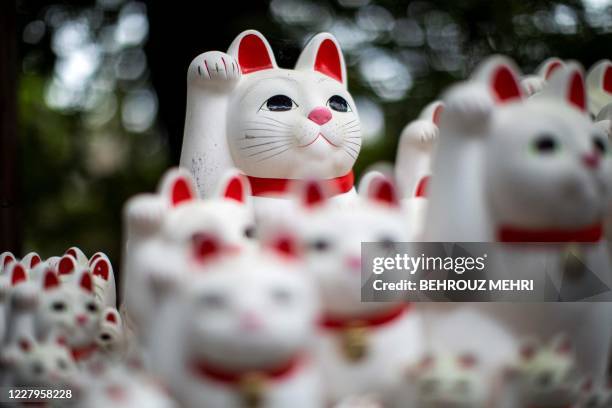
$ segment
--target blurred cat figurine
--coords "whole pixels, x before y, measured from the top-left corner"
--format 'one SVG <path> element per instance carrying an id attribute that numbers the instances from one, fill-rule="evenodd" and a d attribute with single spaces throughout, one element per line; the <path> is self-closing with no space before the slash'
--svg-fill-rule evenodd
<path id="1" fill-rule="evenodd" d="M 152 367 L 167 383 L 173 393 L 184 407 L 246 407 L 277 408 L 292 407 L 315 408 L 324 406 L 319 379 L 307 347 L 312 341 L 316 327 L 318 304 L 315 288 L 300 268 L 294 240 L 288 235 L 281 234 L 266 241 L 262 250 L 251 248 L 241 249 L 225 244 L 215 236 L 204 234 L 194 241 L 189 255 L 192 268 L 187 276 L 167 292 L 155 320 L 151 335 L 151 349 Z"/>
<path id="2" fill-rule="evenodd" d="M 58 260 L 55 269 L 62 282 L 73 279 L 72 275 L 84 271 L 90 271 L 92 275 L 96 300 L 104 307 L 116 307 L 116 288 L 114 274 L 111 262 L 105 254 L 98 252 L 88 261 L 86 257 L 80 261 L 76 259 L 74 251 L 70 250 Z"/>
<path id="3" fill-rule="evenodd" d="M 590 69 L 587 75 L 586 82 L 589 100 L 589 109 L 591 114 L 595 121 L 599 121 L 612 120 L 612 61 L 606 59 L 598 62 Z"/>
<path id="4" fill-rule="evenodd" d="M 127 340 L 123 328 L 121 316 L 116 308 L 108 307 L 103 312 L 100 321 L 99 331 L 96 338 L 96 342 L 101 353 L 108 360 L 121 360 L 125 355 L 127 351 Z"/>
<path id="5" fill-rule="evenodd" d="M 398 379 L 404 366 L 418 357 L 422 344 L 419 315 L 402 301 L 388 302 L 361 302 L 361 242 L 376 242 L 384 248 L 391 249 L 395 242 L 407 241 L 411 239 L 410 230 L 404 218 L 394 186 L 388 178 L 379 173 L 374 172 L 366 175 L 360 184 L 360 198 L 346 208 L 328 202 L 325 186 L 315 181 L 309 182 L 302 188 L 300 196 L 301 210 L 296 216 L 295 228 L 303 245 L 308 272 L 316 279 L 323 304 L 323 318 L 320 324 L 322 329 L 317 344 L 317 357 L 322 369 L 330 401 L 336 403 L 352 395 L 372 394 L 379 397 L 384 396 L 386 388 Z"/>
<path id="6" fill-rule="evenodd" d="M 503 57 L 492 57 L 483 64 L 471 81 L 452 88 L 446 96 L 444 117 L 441 123 L 438 150 L 432 168 L 435 175 L 430 184 L 426 240 L 449 242 L 503 242 L 507 262 L 490 268 L 488 272 L 519 279 L 528 278 L 540 283 L 548 276 L 557 288 L 570 282 L 563 279 L 568 267 L 566 251 L 577 242 L 579 259 L 605 284 L 610 285 L 610 266 L 602 236 L 601 221 L 609 200 L 611 165 L 608 140 L 592 123 L 586 114 L 586 97 L 581 69 L 573 63 L 555 70 L 541 93 L 524 101 L 513 64 Z M 565 331 L 575 344 L 577 366 L 582 375 L 592 375 L 596 382 L 602 381 L 605 370 L 612 327 L 607 303 L 594 302 L 571 303 L 495 304 L 461 305 L 490 315 L 490 321 L 498 323 L 508 334 L 506 341 L 518 343 L 519 339 L 529 334 L 543 339 Z M 437 324 L 430 320 L 433 338 L 442 339 L 436 328 L 452 333 L 459 329 L 441 321 Z M 485 360 L 511 358 L 493 347 Z M 477 322 L 473 324 L 473 331 L 486 338 Z M 594 292 L 590 299 L 597 300 L 608 295 L 605 291 L 600 295 Z M 543 242 L 547 245 L 526 246 L 530 242 Z M 461 333 L 469 344 L 469 333 Z M 581 279 L 576 279 L 570 284 L 578 284 Z"/>
<path id="7" fill-rule="evenodd" d="M 242 175 L 235 170 L 228 170 L 220 181 L 216 195 L 204 200 L 198 199 L 196 188 L 191 175 L 185 169 L 176 168 L 168 171 L 163 177 L 157 194 L 142 194 L 130 199 L 125 207 L 124 213 L 127 241 L 124 258 L 124 296 L 127 313 L 138 329 L 145 330 L 154 304 L 154 297 L 148 285 L 150 272 L 154 270 L 167 270 L 169 274 L 184 271 L 175 264 L 183 259 L 182 248 L 199 234 L 206 233 L 214 234 L 226 244 L 241 248 L 254 245 L 257 233 L 251 203 L 248 183 Z"/>
<path id="8" fill-rule="evenodd" d="M 444 108 L 443 103 L 436 100 L 425 107 L 417 120 L 411 122 L 403 129 L 398 146 L 395 168 L 395 177 L 402 200 L 402 205 L 408 214 L 408 221 L 414 230 L 416 236 L 420 236 L 424 227 L 427 198 L 427 184 L 431 175 L 431 159 L 438 137 L 439 130 L 438 126 L 440 118 Z"/>
<path id="9" fill-rule="evenodd" d="M 531 96 L 537 94 L 543 90 L 547 81 L 555 70 L 564 66 L 566 62 L 556 57 L 551 57 L 546 60 L 538 67 L 533 75 L 525 75 L 520 81 L 521 88 L 526 96 Z"/>
<path id="10" fill-rule="evenodd" d="M 341 198 L 354 194 L 352 168 L 361 148 L 361 129 L 355 103 L 348 91 L 345 62 L 338 43 L 331 34 L 321 33 L 312 38 L 302 51 L 294 69 L 284 69 L 277 66 L 271 47 L 260 32 L 248 30 L 240 34 L 231 44 L 227 53 L 212 51 L 197 56 L 189 66 L 187 78 L 187 108 L 184 137 L 180 164 L 193 173 L 199 192 L 208 198 L 225 170 L 236 167 L 248 176 L 258 211 L 266 207 L 263 203 L 282 205 L 279 201 L 270 198 L 286 196 L 292 180 L 313 177 L 324 179 Z"/>

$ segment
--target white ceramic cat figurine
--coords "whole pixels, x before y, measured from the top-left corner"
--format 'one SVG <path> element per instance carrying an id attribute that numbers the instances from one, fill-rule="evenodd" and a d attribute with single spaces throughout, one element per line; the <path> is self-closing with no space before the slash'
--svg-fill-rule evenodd
<path id="1" fill-rule="evenodd" d="M 536 94 L 543 90 L 547 81 L 555 70 L 565 65 L 564 61 L 556 57 L 551 57 L 546 60 L 538 67 L 533 75 L 527 75 L 522 78 L 520 82 L 522 90 L 528 97 Z"/>
<path id="2" fill-rule="evenodd" d="M 417 120 L 411 122 L 404 128 L 400 137 L 395 164 L 395 177 L 402 200 L 402 205 L 408 215 L 408 222 L 415 232 L 416 236 L 419 236 L 424 227 L 426 206 L 427 202 L 426 195 L 427 184 L 431 174 L 431 159 L 438 137 L 439 130 L 438 125 L 444 107 L 442 102 L 436 100 L 425 107 Z"/>
<path id="3" fill-rule="evenodd" d="M 330 402 L 335 403 L 353 395 L 369 394 L 383 398 L 387 387 L 400 378 L 400 372 L 406 365 L 418 357 L 422 347 L 419 315 L 410 306 L 400 301 L 384 303 L 361 302 L 361 242 L 377 242 L 385 248 L 392 246 L 394 242 L 409 241 L 411 236 L 394 187 L 390 180 L 381 174 L 372 172 L 364 177 L 359 187 L 360 197 L 348 206 L 341 206 L 328 202 L 325 186 L 313 181 L 305 184 L 300 194 L 301 210 L 296 216 L 295 226 L 305 250 L 305 257 L 309 273 L 316 279 L 323 304 L 323 317 L 320 324 L 322 329 L 317 343 L 317 357 L 323 371 Z"/>
<path id="4" fill-rule="evenodd" d="M 180 165 L 192 171 L 199 191 L 205 197 L 210 196 L 221 175 L 229 168 L 237 167 L 248 176 L 257 202 L 282 204 L 268 198 L 285 196 L 291 180 L 316 177 L 333 186 L 339 197 L 354 192 L 352 168 L 361 148 L 361 134 L 360 123 L 355 104 L 347 89 L 346 67 L 338 42 L 331 34 L 321 33 L 312 38 L 303 50 L 293 70 L 278 68 L 271 47 L 261 33 L 250 29 L 240 34 L 231 44 L 227 53 L 212 51 L 197 56 L 189 66 L 187 78 L 187 108 L 184 137 Z"/>
<path id="5" fill-rule="evenodd" d="M 504 277 L 544 279 L 547 264 L 549 277 L 558 285 L 563 275 L 562 256 L 568 242 L 581 242 L 582 257 L 603 282 L 610 282 L 608 261 L 601 240 L 601 218 L 607 205 L 611 157 L 607 139 L 591 122 L 586 114 L 586 97 L 580 68 L 571 64 L 554 71 L 544 91 L 524 102 L 513 64 L 503 57 L 492 57 L 483 64 L 473 79 L 450 90 L 445 99 L 445 112 L 440 127 L 440 138 L 429 193 L 430 202 L 425 236 L 429 241 L 456 242 L 547 242 L 546 246 L 530 247 L 516 244 L 504 246 L 509 255 Z M 532 335 L 544 340 L 560 332 L 568 333 L 575 345 L 577 365 L 582 375 L 592 375 L 597 383 L 602 380 L 606 365 L 611 331 L 610 307 L 606 303 L 585 302 L 577 303 L 497 304 L 457 305 L 490 315 L 486 322 L 499 324 L 498 332 L 507 331 L 508 338 L 500 340 L 484 360 L 512 358 L 510 343 L 517 349 L 520 337 Z M 433 338 L 444 339 L 438 329 L 450 333 L 462 333 L 451 342 L 460 342 L 459 336 L 469 343 L 474 340 L 459 321 L 456 326 L 428 319 Z M 476 318 L 470 327 L 480 336 L 486 337 Z M 496 349 L 498 344 L 503 344 L 503 350 Z"/>
<path id="6" fill-rule="evenodd" d="M 126 251 L 124 255 L 124 293 L 125 305 L 130 318 L 137 327 L 143 328 L 147 326 L 154 300 L 148 284 L 150 271 L 167 269 L 168 273 L 181 272 L 183 268 L 178 268 L 175 263 L 183 259 L 182 248 L 196 236 L 203 233 L 216 234 L 224 243 L 241 248 L 254 245 L 256 241 L 256 232 L 254 216 L 252 209 L 249 186 L 245 178 L 237 170 L 228 170 L 220 181 L 216 195 L 204 200 L 198 199 L 195 185 L 189 172 L 181 168 L 174 168 L 165 173 L 160 185 L 158 194 L 143 194 L 130 199 L 125 207 L 124 218 L 128 240 Z"/>
<path id="7" fill-rule="evenodd" d="M 100 321 L 99 331 L 96 338 L 96 342 L 101 353 L 108 360 L 119 360 L 126 356 L 127 348 L 127 340 L 124 331 L 121 317 L 117 309 L 112 307 L 107 307 L 103 312 Z"/>
<path id="8" fill-rule="evenodd" d="M 85 271 L 90 271 L 92 275 L 94 286 L 94 293 L 97 300 L 103 307 L 116 307 L 116 287 L 113 269 L 110 261 L 105 254 L 99 252 L 92 258 L 90 263 L 89 259 L 86 263 L 82 260 L 80 262 L 70 253 L 63 255 L 58 261 L 55 269 L 61 281 L 71 280 L 74 274 Z"/>
<path id="9" fill-rule="evenodd" d="M 589 99 L 589 110 L 596 121 L 612 120 L 612 61 L 606 59 L 598 62 L 589 70 L 586 81 Z"/>
<path id="10" fill-rule="evenodd" d="M 168 385 L 181 404 L 186 408 L 203 407 L 245 407 L 278 408 L 292 407 L 315 408 L 324 406 L 319 380 L 313 359 L 308 350 L 315 334 L 318 311 L 317 295 L 313 284 L 301 268 L 296 244 L 290 235 L 282 233 L 265 239 L 264 249 L 247 248 L 241 249 L 226 245 L 213 235 L 203 235 L 195 241 L 189 255 L 191 270 L 165 297 L 155 319 L 155 325 L 151 333 L 151 349 L 152 367 Z"/>

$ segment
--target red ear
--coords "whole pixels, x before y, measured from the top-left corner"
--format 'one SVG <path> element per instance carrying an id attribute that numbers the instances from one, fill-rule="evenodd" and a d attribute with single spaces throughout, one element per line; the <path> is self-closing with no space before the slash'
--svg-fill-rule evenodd
<path id="1" fill-rule="evenodd" d="M 18 343 L 21 350 L 21 351 L 26 352 L 26 353 L 31 351 L 32 347 L 31 341 L 25 338 L 21 338 Z"/>
<path id="2" fill-rule="evenodd" d="M 522 359 L 527 361 L 532 359 L 535 356 L 536 352 L 536 346 L 533 344 L 526 344 L 522 345 L 519 352 Z"/>
<path id="3" fill-rule="evenodd" d="M 432 118 L 432 120 L 435 125 L 439 125 L 440 117 L 444 109 L 444 105 L 442 103 L 435 108 Z"/>
<path id="4" fill-rule="evenodd" d="M 109 279 L 110 270 L 110 266 L 107 260 L 103 258 L 101 258 L 96 261 L 93 266 L 93 275 L 102 277 L 104 280 L 108 281 Z"/>
<path id="5" fill-rule="evenodd" d="M 33 268 L 41 262 L 41 259 L 39 255 L 35 254 L 36 255 L 33 255 L 30 261 L 30 268 Z"/>
<path id="6" fill-rule="evenodd" d="M 96 260 L 102 256 L 103 255 L 99 252 L 97 252 L 91 257 L 89 261 L 89 265 L 92 265 Z"/>
<path id="7" fill-rule="evenodd" d="M 315 58 L 314 69 L 344 84 L 344 79 L 342 75 L 342 68 L 340 51 L 332 39 L 326 39 L 321 42 Z"/>
<path id="8" fill-rule="evenodd" d="M 427 187 L 429 183 L 430 176 L 425 176 L 420 179 L 416 189 L 415 192 L 415 197 L 427 197 Z"/>
<path id="9" fill-rule="evenodd" d="M 44 272 L 43 288 L 46 290 L 56 287 L 60 286 L 60 282 L 58 277 L 52 270 L 48 269 Z"/>
<path id="10" fill-rule="evenodd" d="M 564 65 L 559 61 L 557 60 L 552 62 L 546 67 L 545 78 L 546 79 L 548 80 L 553 73 L 555 71 L 559 68 L 560 68 Z"/>
<path id="11" fill-rule="evenodd" d="M 3 262 L 3 266 L 5 267 L 10 263 L 15 261 L 15 259 L 12 254 L 8 253 L 7 253 L 5 257 Z"/>
<path id="12" fill-rule="evenodd" d="M 477 363 L 477 359 L 476 356 L 470 353 L 460 355 L 458 360 L 461 367 L 466 369 L 470 369 L 475 367 Z"/>
<path id="13" fill-rule="evenodd" d="M 179 176 L 174 180 L 171 189 L 171 200 L 172 206 L 176 206 L 181 203 L 195 199 L 195 193 L 192 189 L 191 183 L 184 178 Z"/>
<path id="14" fill-rule="evenodd" d="M 522 98 L 522 91 L 515 75 L 509 67 L 505 65 L 500 65 L 495 71 L 492 78 L 492 88 L 498 102 L 506 102 Z"/>
<path id="15" fill-rule="evenodd" d="M 20 263 L 16 263 L 13 268 L 12 270 L 11 279 L 11 286 L 15 286 L 21 282 L 27 281 L 27 277 L 25 269 Z"/>
<path id="16" fill-rule="evenodd" d="M 255 34 L 248 34 L 240 40 L 238 52 L 238 62 L 241 68 L 242 74 L 247 74 L 258 71 L 273 68 L 273 63 L 267 47 L 262 38 Z"/>
<path id="17" fill-rule="evenodd" d="M 77 261 L 72 255 L 68 253 L 62 257 L 58 264 L 57 269 L 59 275 L 65 275 L 73 273 L 76 269 Z"/>
<path id="18" fill-rule="evenodd" d="M 221 246 L 218 239 L 210 235 L 206 234 L 197 234 L 194 238 L 194 253 L 197 260 L 201 262 L 204 262 L 209 260 L 213 257 L 221 253 Z"/>
<path id="19" fill-rule="evenodd" d="M 89 292 L 93 293 L 93 284 L 92 279 L 90 273 L 83 273 L 83 274 L 80 279 L 79 286 Z"/>
<path id="20" fill-rule="evenodd" d="M 235 200 L 241 203 L 245 203 L 246 200 L 245 195 L 245 190 L 243 182 L 240 176 L 231 177 L 226 186 L 223 195 L 226 198 Z"/>
<path id="21" fill-rule="evenodd" d="M 321 184 L 315 181 L 306 181 L 303 191 L 302 196 L 302 203 L 305 207 L 310 208 L 315 207 L 322 204 L 326 201 L 326 197 Z"/>
<path id="22" fill-rule="evenodd" d="M 282 235 L 277 237 L 270 242 L 266 245 L 280 254 L 292 258 L 297 258 L 299 253 L 298 246 L 296 241 L 293 236 L 287 235 Z"/>
<path id="23" fill-rule="evenodd" d="M 75 249 L 73 248 L 69 248 L 65 253 L 65 255 L 70 255 L 75 258 L 73 259 L 78 259 L 77 253 Z"/>
<path id="24" fill-rule="evenodd" d="M 612 94 L 612 65 L 608 65 L 606 69 L 605 70 L 603 78 L 603 82 L 602 86 L 605 91 Z"/>
<path id="25" fill-rule="evenodd" d="M 399 200 L 397 196 L 396 190 L 393 184 L 390 180 L 385 177 L 378 177 L 372 181 L 368 188 L 368 198 L 369 198 L 375 201 L 393 206 L 399 206 Z"/>
<path id="26" fill-rule="evenodd" d="M 115 311 L 113 310 L 106 312 L 105 321 L 112 323 L 116 325 L 118 322 L 117 316 Z"/>
<path id="27" fill-rule="evenodd" d="M 573 105 L 582 111 L 586 111 L 587 108 L 586 103 L 586 94 L 584 82 L 584 79 L 581 73 L 576 71 L 572 75 L 570 81 L 570 85 L 567 97 L 569 103 Z"/>

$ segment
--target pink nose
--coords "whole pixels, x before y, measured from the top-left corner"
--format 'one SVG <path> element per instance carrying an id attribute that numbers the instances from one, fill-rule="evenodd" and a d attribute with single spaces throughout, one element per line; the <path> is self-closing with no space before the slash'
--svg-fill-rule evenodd
<path id="1" fill-rule="evenodd" d="M 332 114 L 330 110 L 324 107 L 316 107 L 309 113 L 308 118 L 315 123 L 319 125 L 323 125 L 332 119 Z"/>
<path id="2" fill-rule="evenodd" d="M 346 260 L 346 265 L 351 269 L 354 271 L 361 271 L 361 258 L 358 256 L 349 256 Z"/>
<path id="3" fill-rule="evenodd" d="M 78 315 L 76 318 L 76 320 L 79 325 L 83 325 L 87 323 L 87 316 L 83 315 Z"/>
<path id="4" fill-rule="evenodd" d="M 585 165 L 589 168 L 594 169 L 598 167 L 599 165 L 600 160 L 600 156 L 598 154 L 594 153 L 590 153 L 583 156 L 583 161 Z"/>
<path id="5" fill-rule="evenodd" d="M 241 320 L 241 325 L 244 330 L 249 331 L 258 331 L 263 325 L 261 318 L 256 314 L 251 312 L 247 312 L 242 315 Z"/>

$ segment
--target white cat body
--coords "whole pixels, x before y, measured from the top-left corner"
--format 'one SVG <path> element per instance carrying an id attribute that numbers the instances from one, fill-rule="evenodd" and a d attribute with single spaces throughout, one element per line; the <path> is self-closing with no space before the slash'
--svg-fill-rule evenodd
<path id="1" fill-rule="evenodd" d="M 260 252 L 255 249 L 239 249 L 228 247 L 213 237 L 196 243 L 196 260 L 192 257 L 190 274 L 168 294 L 155 319 L 151 348 L 152 367 L 167 383 L 173 393 L 184 407 L 234 407 L 249 406 L 248 401 L 256 402 L 258 407 L 323 407 L 323 399 L 319 377 L 308 349 L 314 335 L 318 306 L 314 287 L 299 268 L 299 264 L 290 257 L 295 244 L 281 239 L 276 245 L 280 255 L 276 255 L 265 249 Z M 281 258 L 282 253 L 287 253 L 290 259 Z"/>
<path id="2" fill-rule="evenodd" d="M 611 163 L 607 140 L 589 120 L 585 113 L 586 103 L 580 67 L 570 64 L 554 71 L 545 90 L 524 102 L 511 62 L 494 56 L 486 62 L 472 81 L 454 88 L 447 94 L 444 117 L 441 123 L 439 148 L 434 161 L 426 235 L 427 240 L 448 242 L 543 241 L 549 244 L 536 247 L 512 244 L 505 246 L 502 264 L 489 268 L 490 272 L 506 278 L 529 277 L 541 283 L 546 270 L 558 286 L 564 271 L 562 258 L 568 245 L 574 240 L 585 241 L 580 250 L 583 260 L 605 284 L 610 284 L 610 266 L 601 237 L 601 219 L 609 200 Z M 582 303 L 535 303 L 511 304 L 489 303 L 455 305 L 458 312 L 466 308 L 475 317 L 469 324 L 474 334 L 487 338 L 487 326 L 501 336 L 485 364 L 511 359 L 520 339 L 530 335 L 547 338 L 564 331 L 577 346 L 577 365 L 580 371 L 601 381 L 606 365 L 611 328 L 607 303 Z M 428 320 L 429 334 L 433 339 L 443 339 L 443 331 L 452 330 L 442 316 L 440 320 Z M 464 333 L 465 344 L 470 345 L 471 333 Z M 453 338 L 453 345 L 460 347 L 457 338 Z"/>
<path id="3" fill-rule="evenodd" d="M 338 193 L 354 194 L 351 170 L 361 147 L 361 130 L 355 104 L 347 90 L 347 81 L 345 64 L 339 45 L 333 36 L 325 33 L 317 35 L 306 45 L 293 70 L 278 68 L 267 40 L 257 31 L 249 30 L 240 34 L 230 46 L 227 54 L 215 51 L 204 53 L 195 58 L 190 65 L 187 78 L 188 87 L 186 122 L 180 165 L 192 171 L 199 191 L 205 197 L 210 196 L 222 173 L 229 168 L 237 167 L 249 177 L 257 211 L 274 206 L 275 200 L 259 200 L 259 197 L 282 197 L 288 194 L 291 180 L 318 177 L 338 187 Z"/>
<path id="4" fill-rule="evenodd" d="M 376 242 L 384 246 L 391 246 L 395 242 L 407 241 L 411 238 L 409 226 L 405 222 L 393 185 L 382 174 L 372 173 L 363 178 L 360 190 L 364 194 L 349 206 L 342 207 L 325 201 L 325 189 L 315 182 L 309 183 L 302 191 L 302 207 L 297 218 L 297 229 L 306 253 L 305 257 L 309 273 L 316 279 L 323 304 L 323 317 L 317 345 L 317 357 L 322 370 L 327 388 L 329 401 L 338 402 L 352 395 L 374 394 L 383 398 L 387 389 L 399 379 L 401 370 L 409 363 L 418 357 L 422 348 L 420 320 L 418 314 L 407 305 L 400 301 L 385 303 L 361 302 L 361 242 Z"/>

